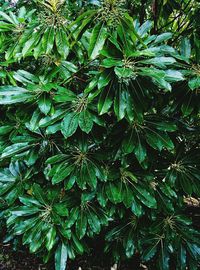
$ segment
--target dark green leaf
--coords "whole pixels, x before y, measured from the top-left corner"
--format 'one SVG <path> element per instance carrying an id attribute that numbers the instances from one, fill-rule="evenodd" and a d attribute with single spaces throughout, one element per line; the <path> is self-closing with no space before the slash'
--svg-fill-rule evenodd
<path id="1" fill-rule="evenodd" d="M 55 270 L 65 270 L 67 266 L 66 263 L 67 263 L 68 253 L 68 248 L 66 244 L 62 243 L 60 244 L 59 244 L 56 250 L 55 255 Z"/>
<path id="2" fill-rule="evenodd" d="M 90 59 L 95 59 L 98 55 L 101 49 L 102 49 L 106 39 L 107 35 L 107 31 L 103 24 L 102 23 L 98 23 L 94 28 L 91 36 L 90 41 L 88 52 Z"/>
<path id="3" fill-rule="evenodd" d="M 63 135 L 64 135 L 66 139 L 67 138 L 71 136 L 76 132 L 79 122 L 79 114 L 74 112 L 70 112 L 72 113 L 67 113 L 64 118 L 61 124 L 61 131 Z"/>

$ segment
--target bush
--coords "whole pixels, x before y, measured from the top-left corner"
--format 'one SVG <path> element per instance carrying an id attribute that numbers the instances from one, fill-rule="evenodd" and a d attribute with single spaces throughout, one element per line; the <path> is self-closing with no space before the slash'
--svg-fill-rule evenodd
<path id="1" fill-rule="evenodd" d="M 97 1 L 80 6 L 72 1 L 68 5 L 62 0 L 43 0 L 39 1 L 19 1 L 18 6 L 2 7 L 0 13 L 0 52 L 1 62 L 0 79 L 2 83 L 0 90 L 1 117 L 0 124 L 0 197 L 1 217 L 6 220 L 7 230 L 5 241 L 17 241 L 21 244 L 29 246 L 30 252 L 43 256 L 45 263 L 55 255 L 55 270 L 65 270 L 67 258 L 73 259 L 78 255 L 90 250 L 88 238 L 95 240 L 96 235 L 101 233 L 105 240 L 105 252 L 111 253 L 114 261 L 139 254 L 142 262 L 155 261 L 156 269 L 197 269 L 200 252 L 199 234 L 193 227 L 192 222 L 185 214 L 185 198 L 191 196 L 198 198 L 200 194 L 199 183 L 200 175 L 199 134 L 199 101 L 200 73 L 199 66 L 190 61 L 191 46 L 188 38 L 183 38 L 180 46 L 170 47 L 170 41 L 174 34 L 167 32 L 153 34 L 153 23 L 148 20 L 141 25 L 128 11 L 125 0 L 104 0 L 101 4 Z"/>

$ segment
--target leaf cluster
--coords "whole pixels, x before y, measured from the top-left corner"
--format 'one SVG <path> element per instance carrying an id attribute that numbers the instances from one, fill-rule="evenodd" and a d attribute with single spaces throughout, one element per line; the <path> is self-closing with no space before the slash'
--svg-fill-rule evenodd
<path id="1" fill-rule="evenodd" d="M 194 51 L 189 39 L 185 36 L 177 46 L 171 47 L 170 42 L 175 35 L 170 32 L 154 33 L 154 24 L 148 19 L 142 24 L 132 16 L 127 7 L 129 2 L 118 0 L 93 1 L 77 5 L 73 1 L 43 0 L 30 3 L 19 1 L 18 5 L 8 10 L 0 8 L 0 114 L 0 216 L 6 220 L 7 230 L 5 242 L 18 239 L 19 243 L 29 246 L 30 252 L 43 256 L 45 262 L 55 257 L 55 270 L 64 270 L 68 258 L 73 259 L 77 256 L 90 251 L 90 240 L 95 241 L 97 235 L 101 234 L 105 242 L 105 252 L 109 253 L 115 261 L 139 254 L 142 262 L 155 263 L 155 269 L 163 270 L 174 269 L 198 269 L 200 250 L 199 232 L 194 228 L 191 220 L 184 214 L 186 206 L 185 198 L 192 196 L 197 199 L 200 195 L 200 156 L 199 152 L 200 106 L 199 90 L 200 86 L 200 68 L 194 57 Z"/>

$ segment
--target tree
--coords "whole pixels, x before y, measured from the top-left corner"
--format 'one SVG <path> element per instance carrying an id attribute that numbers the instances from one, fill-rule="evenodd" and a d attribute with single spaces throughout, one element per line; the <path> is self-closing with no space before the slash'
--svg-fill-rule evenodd
<path id="1" fill-rule="evenodd" d="M 28 245 L 31 252 L 43 256 L 45 263 L 55 255 L 55 270 L 65 270 L 67 258 L 74 259 L 77 255 L 89 251 L 89 237 L 95 241 L 95 236 L 105 231 L 105 252 L 111 253 L 115 261 L 132 256 L 138 251 L 143 262 L 155 263 L 154 268 L 163 270 L 172 269 L 175 265 L 177 269 L 197 269 L 200 252 L 199 232 L 194 228 L 192 222 L 185 214 L 185 197 L 192 196 L 197 199 L 200 195 L 199 182 L 200 178 L 199 131 L 199 99 L 200 73 L 197 54 L 198 40 L 198 33 L 186 32 L 184 26 L 176 26 L 174 22 L 179 23 L 180 16 L 171 20 L 170 15 L 176 13 L 176 6 L 169 15 L 164 15 L 166 5 L 172 5 L 172 1 L 166 1 L 152 10 L 152 3 L 147 3 L 145 7 L 131 1 L 116 0 L 90 1 L 34 0 L 36 1 L 20 1 L 14 6 L 7 7 L 3 5 L 0 11 L 0 53 L 1 63 L 0 78 L 2 85 L 0 89 L 1 118 L 0 123 L 0 197 L 1 217 L 7 222 L 7 235 L 5 241 L 16 239 L 24 245 Z M 185 23 L 194 27 L 191 23 L 195 10 Z M 131 13 L 134 9 L 140 11 L 138 19 Z M 190 2 L 182 1 L 186 13 Z M 173 24 L 173 33 L 169 32 L 168 26 Z M 154 22 L 147 19 L 154 16 Z"/>

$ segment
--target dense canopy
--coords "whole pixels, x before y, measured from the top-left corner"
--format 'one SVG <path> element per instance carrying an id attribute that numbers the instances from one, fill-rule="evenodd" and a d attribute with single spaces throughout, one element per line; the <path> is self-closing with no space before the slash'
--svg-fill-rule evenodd
<path id="1" fill-rule="evenodd" d="M 200 196 L 200 28 L 199 22 L 200 6 L 199 1 L 177 1 L 173 0 L 157 1 L 109 0 L 73 1 L 58 0 L 0 1 L 0 207 L 0 218 L 6 223 L 7 231 L 4 242 L 12 241 L 17 245 L 27 245 L 31 252 L 42 256 L 45 262 L 55 257 L 55 270 L 65 270 L 67 260 L 91 251 L 91 243 L 100 235 L 105 253 L 110 253 L 113 263 L 139 254 L 141 262 L 145 262 L 151 269 L 166 270 L 174 269 L 181 270 L 197 270 L 200 254 L 200 239 L 199 234 L 192 221 L 186 214 L 187 198 L 192 197 L 197 200 Z"/>

